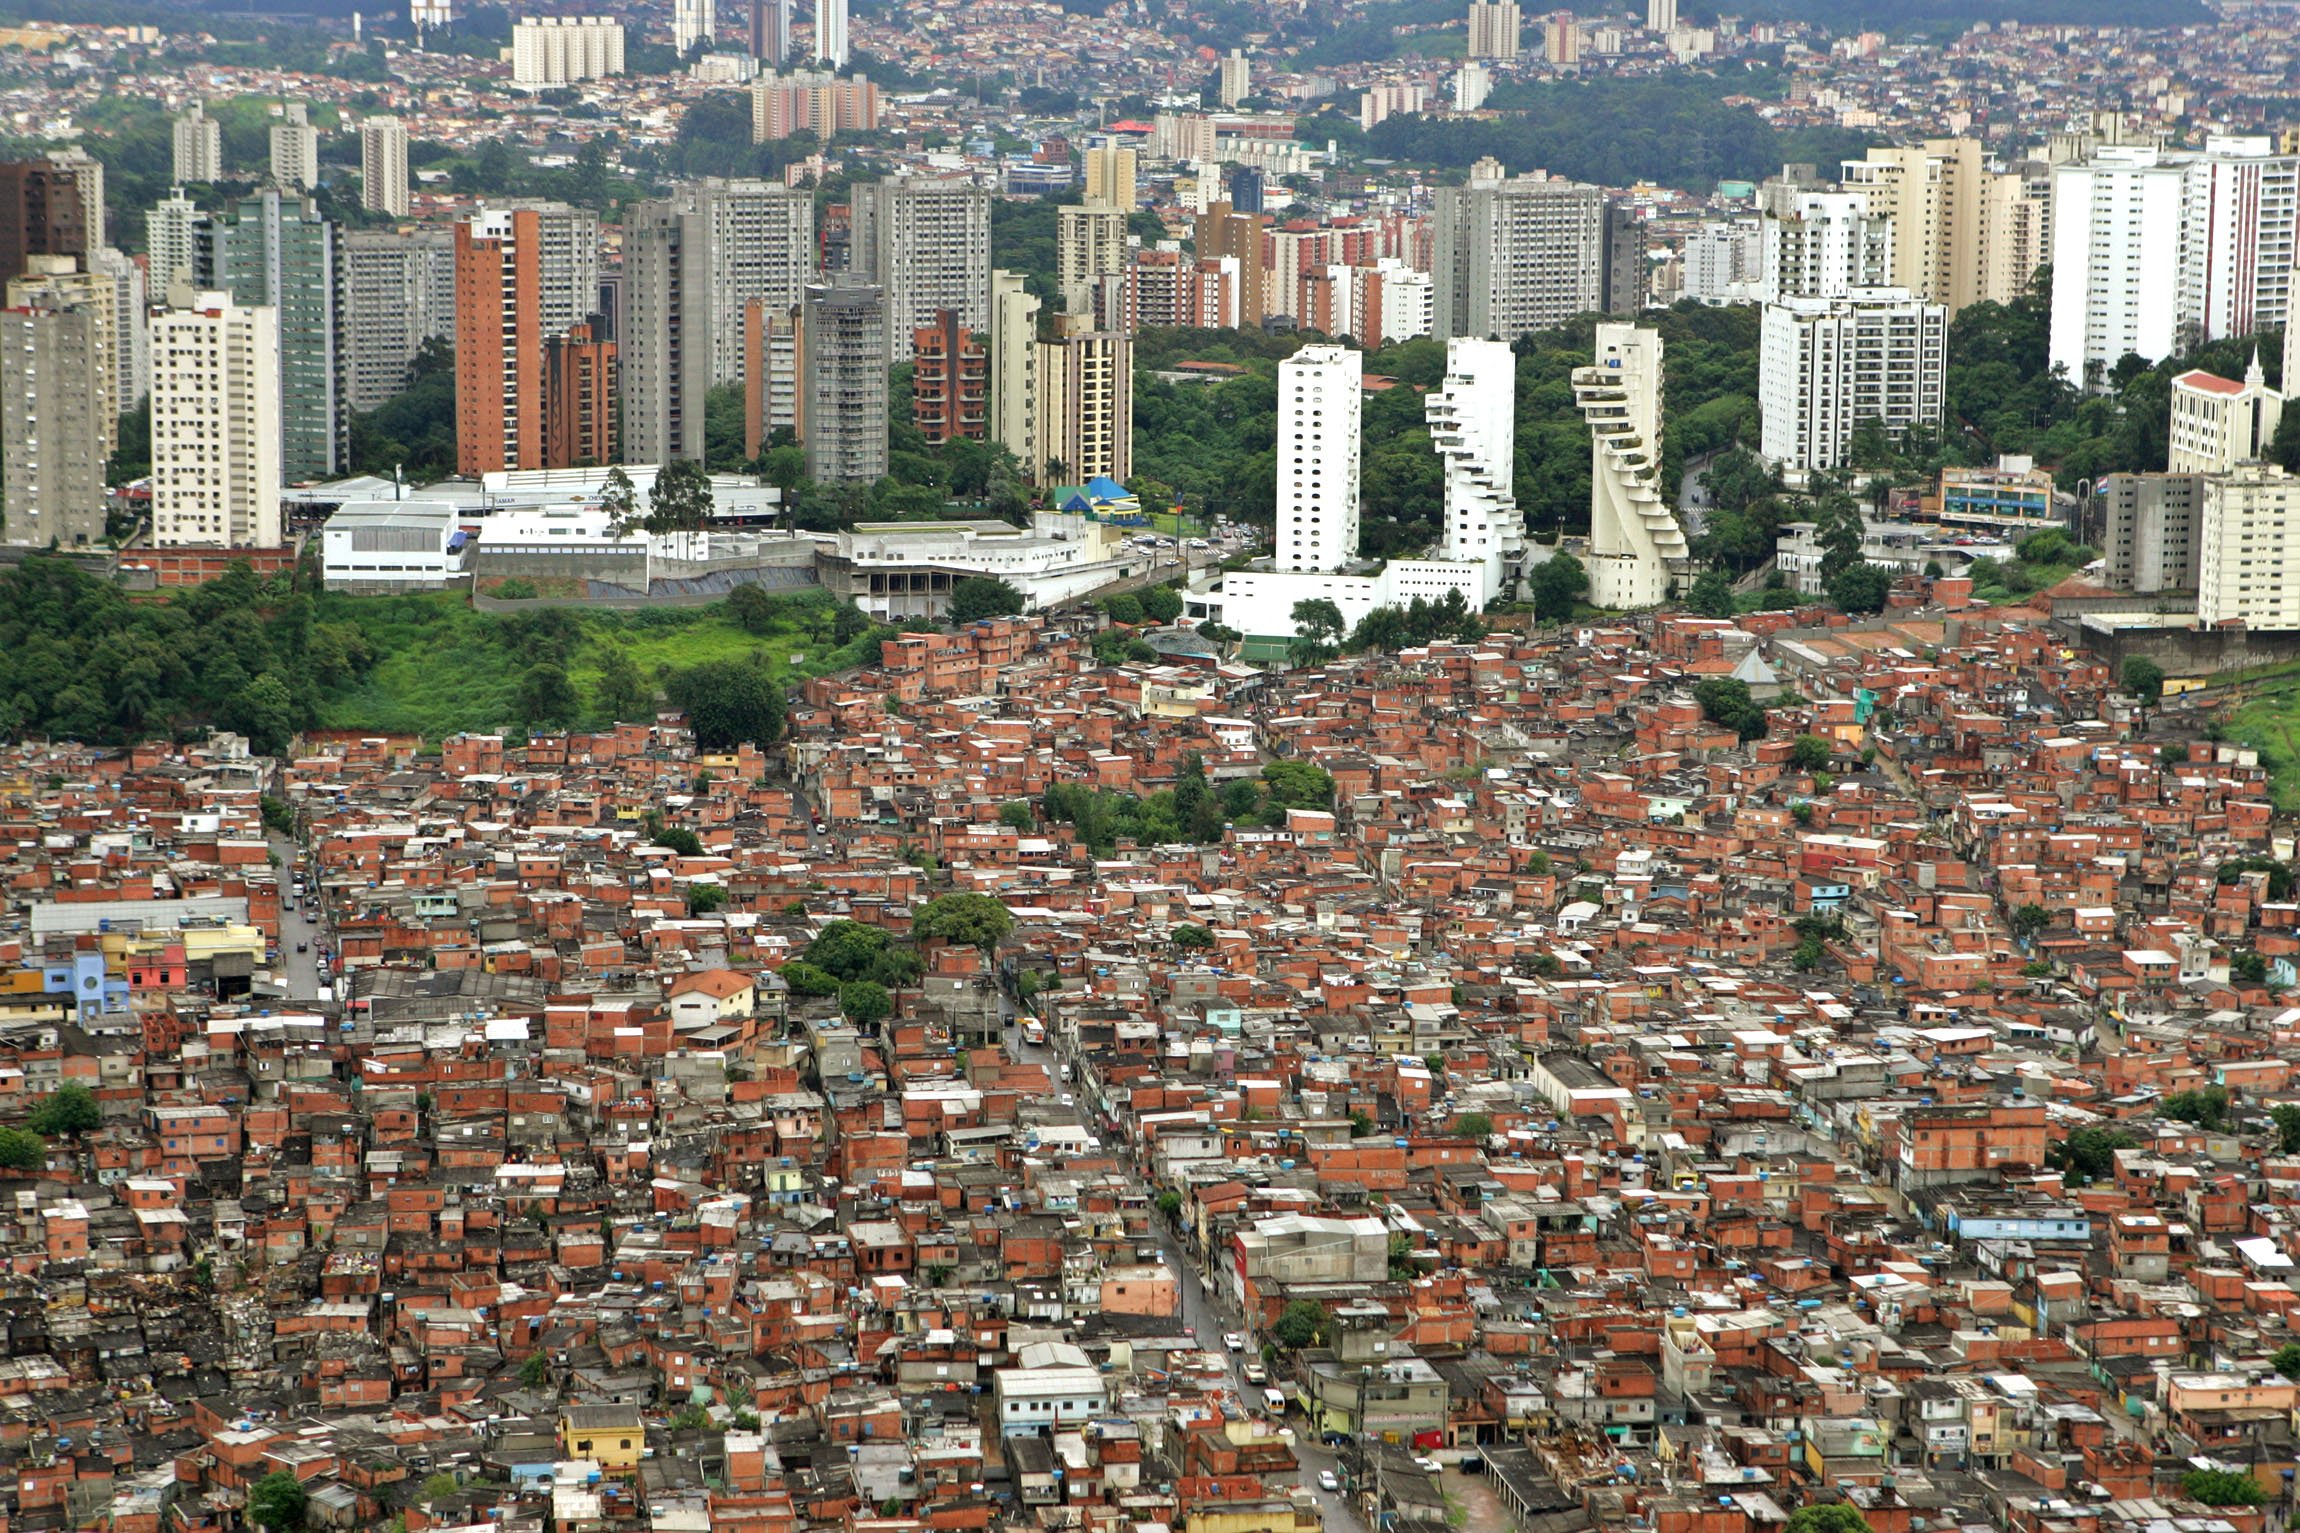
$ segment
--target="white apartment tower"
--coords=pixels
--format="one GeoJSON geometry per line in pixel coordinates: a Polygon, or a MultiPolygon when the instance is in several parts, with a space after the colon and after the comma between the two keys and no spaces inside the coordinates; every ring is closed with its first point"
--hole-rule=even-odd
{"type": "Polygon", "coordinates": [[[1684,533],[1675,516],[1673,495],[1660,483],[1662,408],[1664,380],[1663,341],[1658,331],[1610,321],[1596,327],[1594,364],[1572,374],[1576,399],[1593,437],[1591,528],[1589,546],[1590,601],[1613,610],[1646,607],[1665,601],[1688,569],[1690,556],[1684,533]]]}
{"type": "Polygon", "coordinates": [[[673,0],[673,47],[683,57],[699,43],[708,44],[716,32],[715,0],[673,0]]]}
{"type": "Polygon", "coordinates": [[[1090,201],[1085,204],[1058,208],[1057,246],[1059,298],[1065,313],[1076,314],[1089,310],[1095,283],[1106,274],[1122,272],[1128,262],[1127,211],[1119,205],[1090,201]]]}
{"type": "Polygon", "coordinates": [[[110,277],[79,272],[72,256],[33,256],[27,274],[7,284],[0,314],[0,395],[9,401],[0,423],[0,543],[35,546],[82,546],[100,541],[104,531],[106,468],[117,437],[116,296],[110,277]]]}
{"type": "Polygon", "coordinates": [[[192,281],[197,258],[199,223],[202,215],[197,205],[183,195],[182,187],[176,187],[146,215],[147,270],[150,292],[164,296],[175,283],[192,281]]]}
{"type": "Polygon", "coordinates": [[[148,292],[145,269],[115,247],[104,247],[90,256],[90,270],[112,280],[115,303],[114,338],[115,350],[116,414],[131,413],[149,391],[150,377],[148,292]]]}
{"type": "Polygon", "coordinates": [[[1251,85],[1250,64],[1240,49],[1234,48],[1219,60],[1217,86],[1217,102],[1224,108],[1235,109],[1250,95],[1251,85]]]}
{"type": "Polygon", "coordinates": [[[1468,34],[1465,57],[1472,60],[1513,61],[1518,57],[1522,30],[1522,12],[1517,0],[1472,0],[1468,12],[1468,34]]]}
{"type": "Polygon", "coordinates": [[[1767,182],[1761,191],[1762,267],[1759,290],[1762,301],[1771,302],[1789,298],[1840,298],[1856,289],[1889,286],[1895,236],[1893,220],[1872,214],[1865,194],[1767,182]]]}
{"type": "Polygon", "coordinates": [[[284,104],[282,120],[272,125],[269,131],[270,164],[272,177],[284,191],[301,194],[316,188],[319,179],[317,130],[309,123],[307,107],[298,101],[284,104]]]}
{"type": "Polygon", "coordinates": [[[275,309],[236,305],[227,293],[179,290],[170,297],[188,300],[154,318],[151,427],[153,540],[160,547],[274,547],[280,543],[280,381],[275,309]]]}
{"type": "Polygon", "coordinates": [[[1362,354],[1350,347],[1321,343],[1305,347],[1279,365],[1278,388],[1275,569],[1288,572],[1328,572],[1341,570],[1357,554],[1360,524],[1360,433],[1363,374],[1362,354]]]}
{"type": "Polygon", "coordinates": [[[1027,292],[1023,274],[1001,270],[992,273],[991,320],[988,333],[991,386],[990,441],[1007,449],[1021,466],[1028,481],[1035,484],[1044,477],[1047,455],[1040,446],[1040,346],[1036,336],[1040,300],[1027,292]]]}
{"type": "Polygon", "coordinates": [[[2240,464],[2263,459],[2276,432],[2285,402],[2278,392],[2267,387],[2256,347],[2249,366],[2240,383],[2198,369],[2183,373],[2172,381],[2169,421],[2167,471],[2174,474],[2231,472],[2240,464]]]}
{"type": "Polygon", "coordinates": [[[621,22],[595,17],[521,17],[513,27],[513,86],[524,88],[548,88],[625,72],[625,33],[621,22]]]}
{"type": "Polygon", "coordinates": [[[209,183],[221,180],[223,175],[220,124],[206,116],[203,102],[195,102],[175,120],[173,127],[173,161],[172,180],[178,183],[209,183]]]}
{"type": "Polygon", "coordinates": [[[1433,444],[1441,458],[1444,484],[1440,557],[1484,566],[1484,588],[1473,605],[1482,605],[1503,591],[1509,574],[1523,558],[1526,542],[1523,516],[1513,497],[1515,355],[1508,343],[1459,337],[1447,341],[1447,371],[1441,387],[1426,398],[1425,415],[1433,444]]]}
{"type": "Polygon", "coordinates": [[[847,66],[850,56],[848,0],[816,0],[816,17],[814,43],[814,59],[834,70],[843,69],[847,66]]]}
{"type": "Polygon", "coordinates": [[[1678,0],[1647,0],[1647,31],[1663,34],[1668,34],[1676,28],[1678,20],[1678,0]]]}
{"type": "Polygon", "coordinates": [[[398,118],[373,117],[362,122],[360,129],[361,159],[361,202],[364,209],[404,218],[410,212],[410,188],[407,128],[398,118]]]}
{"type": "Polygon", "coordinates": [[[2289,631],[2300,628],[2300,480],[2274,464],[2246,464],[2229,473],[2206,476],[2200,521],[2197,564],[2198,620],[2207,627],[2234,622],[2253,630],[2289,631]]]}
{"type": "Polygon", "coordinates": [[[1912,427],[1939,428],[1944,402],[1946,307],[1893,288],[1868,288],[1835,299],[1793,298],[1765,306],[1761,332],[1759,380],[1763,455],[1794,470],[1833,470],[1843,465],[1856,431],[1875,421],[1895,440],[1912,427]]]}
{"type": "Polygon", "coordinates": [[[891,362],[898,364],[911,360],[913,331],[930,324],[937,309],[952,309],[967,329],[981,332],[989,323],[990,261],[990,197],[988,191],[966,179],[902,174],[852,188],[851,267],[859,275],[883,287],[887,305],[886,329],[891,362]]]}
{"type": "Polygon", "coordinates": [[[2276,153],[2276,141],[2266,136],[2215,136],[2207,139],[2204,153],[2185,162],[2181,250],[2181,350],[2212,340],[2249,335],[2285,324],[2289,312],[2296,226],[2300,213],[2300,156],[2276,153]]]}

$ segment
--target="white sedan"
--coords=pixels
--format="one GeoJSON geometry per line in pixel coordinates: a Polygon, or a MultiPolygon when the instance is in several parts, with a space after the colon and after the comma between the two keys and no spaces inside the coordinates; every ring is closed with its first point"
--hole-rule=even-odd
{"type": "Polygon", "coordinates": [[[1318,1482],[1321,1490],[1331,1493],[1339,1491],[1339,1482],[1334,1470],[1325,1470],[1320,1472],[1318,1482]]]}
{"type": "Polygon", "coordinates": [[[1239,1353],[1244,1351],[1246,1347],[1246,1337],[1240,1333],[1232,1332],[1223,1334],[1223,1342],[1227,1350],[1233,1353],[1239,1353]]]}

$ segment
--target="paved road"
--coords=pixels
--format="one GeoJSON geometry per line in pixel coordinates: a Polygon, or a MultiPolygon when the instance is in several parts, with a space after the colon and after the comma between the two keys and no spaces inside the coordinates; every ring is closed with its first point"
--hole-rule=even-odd
{"type": "Polygon", "coordinates": [[[279,962],[273,968],[274,978],[287,987],[287,1000],[310,1001],[318,999],[321,982],[317,969],[319,945],[325,940],[323,924],[305,919],[301,907],[292,903],[292,870],[299,848],[291,838],[274,833],[267,838],[279,861],[282,907],[279,962]],[[297,945],[302,944],[307,951],[297,953],[297,945]]]}
{"type": "MultiPolygon", "coordinates": [[[[1259,1353],[1228,1354],[1223,1339],[1226,1333],[1245,1331],[1237,1305],[1216,1285],[1208,1285],[1175,1229],[1161,1216],[1153,1214],[1154,1238],[1165,1262],[1180,1274],[1181,1322],[1202,1347],[1227,1359],[1230,1380],[1242,1407],[1260,1410],[1262,1386],[1247,1383],[1243,1367],[1259,1353]]],[[[1304,1415],[1290,1410],[1285,1422],[1296,1433],[1295,1450],[1301,1465],[1300,1484],[1316,1499],[1326,1528],[1360,1533],[1367,1525],[1343,1496],[1320,1489],[1319,1473],[1339,1470],[1335,1452],[1317,1441],[1304,1415]]],[[[1061,1096],[1073,1098],[1082,1118],[1091,1117],[1091,1107],[1080,1097],[1078,1084],[1060,1081],[1060,1065],[1072,1057],[1067,1043],[1050,1033],[1048,1045],[1033,1047],[1022,1040],[1019,1027],[1009,1032],[1009,1048],[1016,1059],[1045,1064],[1061,1096]]]]}

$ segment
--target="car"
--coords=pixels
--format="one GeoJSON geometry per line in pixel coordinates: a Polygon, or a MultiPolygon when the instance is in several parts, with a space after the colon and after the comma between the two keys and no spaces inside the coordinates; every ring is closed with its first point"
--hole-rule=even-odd
{"type": "Polygon", "coordinates": [[[1258,1362],[1249,1362],[1242,1368],[1242,1375],[1248,1384],[1259,1386],[1267,1384],[1268,1374],[1264,1366],[1258,1362]]]}
{"type": "Polygon", "coordinates": [[[300,942],[295,945],[295,952],[298,954],[305,954],[308,950],[308,943],[300,942]]]}
{"type": "Polygon", "coordinates": [[[1413,1461],[1417,1467],[1432,1475],[1442,1473],[1443,1465],[1435,1458],[1426,1456],[1416,1456],[1413,1461]]]}
{"type": "Polygon", "coordinates": [[[1246,1346],[1246,1339],[1244,1334],[1233,1332],[1223,1334],[1223,1343],[1227,1350],[1233,1353],[1242,1353],[1246,1346]]]}
{"type": "Polygon", "coordinates": [[[1469,1454],[1463,1457],[1456,1466],[1460,1472],[1467,1474],[1482,1473],[1484,1466],[1481,1456],[1469,1454]]]}
{"type": "Polygon", "coordinates": [[[1328,1447],[1337,1448],[1347,1447],[1351,1440],[1348,1434],[1338,1431],[1329,1430],[1321,1433],[1320,1440],[1322,1444],[1328,1447]]]}
{"type": "Polygon", "coordinates": [[[1340,1487],[1338,1478],[1335,1472],[1331,1470],[1324,1470],[1319,1472],[1318,1481],[1320,1489],[1329,1493],[1339,1492],[1340,1487]]]}

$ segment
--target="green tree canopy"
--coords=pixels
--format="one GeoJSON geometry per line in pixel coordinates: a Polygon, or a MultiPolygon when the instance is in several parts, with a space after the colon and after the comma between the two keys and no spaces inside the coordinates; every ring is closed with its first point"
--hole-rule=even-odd
{"type": "Polygon", "coordinates": [[[2208,1506],[2248,1506],[2264,1504],[2269,1500],[2269,1492],[2250,1474],[2236,1470],[2202,1469],[2188,1472],[2181,1481],[2183,1495],[2208,1506]]]}
{"type": "Polygon", "coordinates": [[[786,703],[781,689],[761,661],[733,659],[703,662],[671,674],[666,690],[673,705],[685,713],[700,749],[723,752],[745,742],[764,747],[774,742],[783,731],[786,703]]]}
{"type": "Polygon", "coordinates": [[[101,1125],[103,1117],[100,1105],[88,1087],[75,1082],[66,1082],[46,1098],[29,1117],[27,1125],[33,1133],[46,1137],[76,1137],[101,1125]]]}
{"type": "Polygon", "coordinates": [[[843,985],[839,991],[841,1011],[848,1020],[865,1029],[874,1028],[892,1014],[891,996],[885,987],[869,980],[858,980],[843,985]]]}
{"type": "Polygon", "coordinates": [[[46,1150],[44,1142],[38,1135],[21,1129],[0,1128],[0,1168],[22,1171],[38,1171],[45,1166],[46,1150]]]}
{"type": "Polygon", "coordinates": [[[1559,552],[1537,565],[1529,579],[1535,618],[1544,623],[1560,623],[1571,617],[1589,588],[1587,568],[1573,555],[1559,552]]]}
{"type": "Polygon", "coordinates": [[[963,892],[938,896],[918,911],[913,922],[913,936],[922,941],[937,940],[980,948],[987,954],[1012,931],[1012,916],[1001,902],[987,895],[963,892]]]}
{"type": "Polygon", "coordinates": [[[1005,580],[984,576],[971,576],[955,581],[951,587],[947,612],[949,622],[954,626],[969,624],[982,619],[1020,614],[1028,610],[1028,599],[1020,590],[1005,580]]]}
{"type": "Polygon", "coordinates": [[[1325,1335],[1328,1316],[1325,1307],[1309,1300],[1295,1300],[1288,1303],[1270,1330],[1271,1337],[1288,1350],[1298,1350],[1317,1344],[1325,1335]]]}
{"type": "Polygon", "coordinates": [[[1686,591],[1685,603],[1688,609],[1699,616],[1716,619],[1728,619],[1735,615],[1736,605],[1731,577],[1721,569],[1711,568],[1703,572],[1686,591]]]}
{"type": "Polygon", "coordinates": [[[247,1508],[249,1519],[269,1533],[299,1533],[304,1526],[309,1499],[308,1494],[292,1472],[281,1470],[272,1472],[256,1482],[248,1494],[247,1508]]]}
{"type": "Polygon", "coordinates": [[[1856,1508],[1842,1503],[1803,1506],[1791,1513],[1784,1527],[1784,1533],[1871,1533],[1870,1526],[1856,1508]]]}

